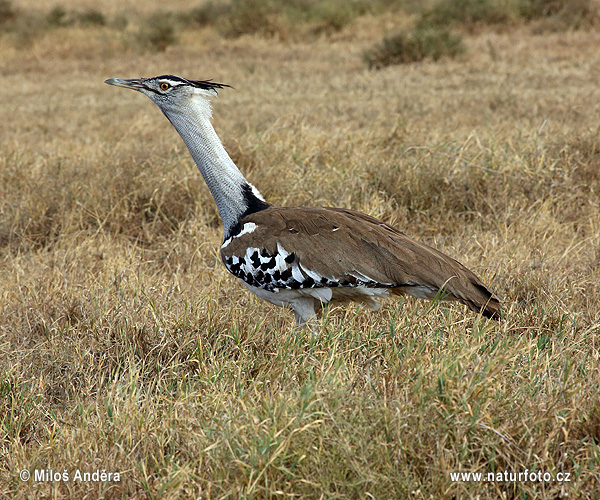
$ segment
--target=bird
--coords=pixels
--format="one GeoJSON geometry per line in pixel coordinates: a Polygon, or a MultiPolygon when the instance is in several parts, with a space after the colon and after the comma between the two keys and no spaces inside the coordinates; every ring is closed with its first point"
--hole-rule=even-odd
{"type": "Polygon", "coordinates": [[[257,297],[277,306],[292,308],[298,328],[317,317],[328,303],[361,303],[371,310],[378,310],[383,299],[391,295],[409,295],[419,298],[457,301],[487,318],[501,320],[501,301],[475,274],[456,260],[432,247],[418,241],[379,219],[350,209],[326,207],[281,207],[267,202],[255,186],[248,181],[230,157],[213,127],[211,101],[220,90],[231,86],[208,80],[192,80],[173,75],[132,79],[110,78],[105,83],[138,91],[150,98],[159,108],[182,138],[205,181],[217,205],[224,231],[220,253],[221,259],[229,272],[238,278],[257,297]]]}

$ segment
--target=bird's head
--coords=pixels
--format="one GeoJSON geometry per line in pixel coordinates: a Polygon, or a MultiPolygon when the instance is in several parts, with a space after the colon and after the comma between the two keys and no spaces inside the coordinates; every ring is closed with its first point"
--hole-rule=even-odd
{"type": "MultiPolygon", "coordinates": [[[[130,79],[112,78],[104,82],[108,84],[136,90],[148,96],[167,116],[178,113],[195,104],[208,101],[209,98],[217,96],[217,90],[230,86],[213,82],[209,80],[190,80],[172,75],[164,75],[150,78],[130,79]]],[[[207,109],[210,108],[207,102],[207,109]]]]}

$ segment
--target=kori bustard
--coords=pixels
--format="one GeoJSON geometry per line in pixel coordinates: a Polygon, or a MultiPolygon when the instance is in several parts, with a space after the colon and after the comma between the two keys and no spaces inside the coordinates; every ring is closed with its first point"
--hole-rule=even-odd
{"type": "Polygon", "coordinates": [[[355,211],[339,208],[279,207],[267,203],[257,189],[248,182],[226,152],[211,123],[212,114],[210,100],[221,89],[229,86],[209,81],[188,80],[171,74],[151,78],[105,80],[108,84],[136,90],[148,96],[161,110],[181,136],[205,180],[216,202],[224,228],[224,239],[221,248],[221,258],[228,270],[258,297],[278,306],[287,306],[293,309],[297,324],[302,324],[314,317],[324,304],[355,301],[363,303],[372,310],[380,308],[379,300],[391,294],[406,294],[425,299],[439,298],[458,301],[487,318],[500,319],[500,302],[479,278],[460,263],[435,249],[410,238],[402,232],[373,217],[355,211]]]}

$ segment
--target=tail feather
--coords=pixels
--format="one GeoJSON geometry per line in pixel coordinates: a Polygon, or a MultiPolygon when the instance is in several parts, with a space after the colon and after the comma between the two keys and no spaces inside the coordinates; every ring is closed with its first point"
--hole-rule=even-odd
{"type": "Polygon", "coordinates": [[[461,287],[451,286],[452,280],[448,281],[437,290],[428,286],[414,284],[394,287],[392,293],[399,295],[407,294],[419,298],[433,300],[437,298],[442,300],[453,301],[457,301],[465,305],[474,312],[481,313],[484,317],[495,320],[501,320],[501,303],[487,287],[481,283],[472,279],[461,287]]]}
{"type": "Polygon", "coordinates": [[[501,319],[501,303],[486,286],[478,282],[472,281],[473,289],[473,293],[466,297],[461,297],[457,299],[475,312],[480,312],[485,317],[490,319],[499,320],[501,319]]]}

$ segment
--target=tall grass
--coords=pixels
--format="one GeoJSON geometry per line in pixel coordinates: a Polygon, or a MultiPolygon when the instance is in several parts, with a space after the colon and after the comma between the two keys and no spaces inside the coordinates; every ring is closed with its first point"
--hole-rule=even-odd
{"type": "Polygon", "coordinates": [[[599,37],[594,31],[533,35],[525,28],[463,35],[470,50],[458,59],[445,58],[366,72],[359,54],[387,34],[384,17],[368,14],[342,37],[315,36],[299,42],[254,36],[226,40],[210,30],[187,29],[166,52],[123,51],[109,24],[92,29],[75,23],[48,31],[25,51],[0,42],[0,62],[11,70],[0,77],[7,96],[1,107],[0,168],[0,497],[15,498],[500,498],[596,498],[599,479],[600,406],[597,399],[600,311],[600,171],[597,118],[591,104],[600,98],[593,74],[599,37]],[[228,274],[217,257],[223,233],[213,200],[174,130],[144,96],[102,85],[104,78],[166,73],[213,79],[236,86],[214,101],[215,125],[233,159],[271,202],[283,205],[340,205],[373,214],[455,257],[480,274],[504,300],[506,320],[499,324],[483,320],[459,305],[406,299],[387,302],[377,314],[353,306],[329,308],[315,330],[295,331],[291,313],[258,301],[228,274]],[[451,472],[518,473],[523,470],[570,474],[570,481],[456,482],[451,472]],[[21,470],[120,472],[121,481],[22,481],[21,470]]]}

